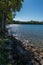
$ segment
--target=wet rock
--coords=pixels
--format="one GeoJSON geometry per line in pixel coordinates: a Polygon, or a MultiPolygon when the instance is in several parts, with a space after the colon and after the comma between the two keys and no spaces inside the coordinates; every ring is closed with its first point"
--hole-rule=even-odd
{"type": "Polygon", "coordinates": [[[43,60],[42,58],[40,62],[41,64],[42,65],[43,65],[43,60]]]}
{"type": "Polygon", "coordinates": [[[26,50],[31,51],[33,54],[32,55],[34,62],[33,60],[33,65],[42,65],[43,63],[41,63],[41,62],[43,58],[43,48],[40,48],[28,43],[24,44],[23,44],[26,50]]]}
{"type": "Polygon", "coordinates": [[[43,52],[40,52],[40,57],[43,58],[43,52]]]}

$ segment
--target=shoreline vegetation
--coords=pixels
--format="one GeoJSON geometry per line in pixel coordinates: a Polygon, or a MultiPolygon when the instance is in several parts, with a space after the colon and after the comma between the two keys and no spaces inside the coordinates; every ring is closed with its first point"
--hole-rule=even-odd
{"type": "MultiPolygon", "coordinates": [[[[43,65],[43,48],[39,48],[27,42],[22,43],[21,41],[12,36],[8,36],[8,34],[5,36],[5,38],[3,38],[3,40],[0,38],[0,53],[2,55],[2,59],[0,60],[1,62],[3,63],[5,62],[8,63],[8,65],[10,65],[11,64],[12,65],[13,64],[13,65],[43,65]],[[6,54],[6,53],[8,53],[6,54]],[[4,43],[4,44],[3,44],[4,43]],[[24,60],[25,59],[25,60],[24,60]],[[2,60],[2,61],[1,60],[2,60]],[[4,60],[4,61],[3,60],[4,60]],[[3,61],[3,62],[2,62],[3,61]]],[[[6,64],[5,65],[6,65],[6,64]]]]}
{"type": "Polygon", "coordinates": [[[23,21],[16,21],[14,19],[12,23],[15,24],[38,24],[43,25],[43,21],[39,21],[41,22],[37,21],[25,21],[27,22],[23,21]]]}

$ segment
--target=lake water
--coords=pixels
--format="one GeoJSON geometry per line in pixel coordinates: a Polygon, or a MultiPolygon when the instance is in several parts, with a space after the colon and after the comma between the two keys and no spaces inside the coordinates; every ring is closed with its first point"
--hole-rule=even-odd
{"type": "Polygon", "coordinates": [[[43,47],[43,25],[25,25],[21,24],[23,25],[19,24],[11,24],[13,25],[8,25],[8,30],[10,30],[10,33],[17,36],[17,38],[23,42],[27,40],[30,41],[30,45],[31,43],[38,46],[43,47]]]}

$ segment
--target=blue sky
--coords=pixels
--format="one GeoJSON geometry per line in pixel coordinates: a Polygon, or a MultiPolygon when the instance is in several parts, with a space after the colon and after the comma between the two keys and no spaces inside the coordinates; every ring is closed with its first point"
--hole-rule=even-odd
{"type": "Polygon", "coordinates": [[[17,12],[15,18],[14,17],[15,20],[26,21],[34,20],[37,21],[43,21],[43,0],[24,0],[23,5],[22,4],[23,8],[21,8],[20,12],[17,12]]]}

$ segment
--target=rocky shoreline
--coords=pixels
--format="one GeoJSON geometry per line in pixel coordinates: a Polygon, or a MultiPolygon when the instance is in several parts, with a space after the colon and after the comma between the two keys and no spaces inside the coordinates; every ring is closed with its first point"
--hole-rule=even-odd
{"type": "MultiPolygon", "coordinates": [[[[37,47],[34,45],[27,42],[29,41],[27,41],[23,43],[23,47],[24,46],[26,50],[31,51],[34,55],[33,56],[34,60],[38,63],[42,63],[40,64],[43,65],[43,48],[37,46],[37,47]]],[[[36,65],[37,65],[37,64],[36,63],[36,65]]]]}
{"type": "Polygon", "coordinates": [[[23,42],[23,43],[15,38],[16,37],[10,36],[9,35],[8,39],[4,40],[4,46],[1,47],[1,50],[6,53],[4,54],[6,55],[8,60],[8,64],[15,65],[43,65],[43,48],[39,48],[33,45],[28,43],[29,42],[23,42]]]}

